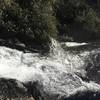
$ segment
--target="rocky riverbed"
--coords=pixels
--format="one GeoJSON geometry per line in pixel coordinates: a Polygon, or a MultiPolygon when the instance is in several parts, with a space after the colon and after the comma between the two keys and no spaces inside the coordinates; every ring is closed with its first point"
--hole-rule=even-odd
{"type": "MultiPolygon", "coordinates": [[[[99,44],[97,47],[89,49],[84,50],[79,52],[79,50],[77,51],[76,49],[72,51],[69,50],[69,46],[63,49],[59,43],[56,42],[58,41],[52,40],[51,50],[50,51],[47,56],[42,56],[38,53],[30,53],[32,52],[26,53],[18,50],[3,46],[0,46],[0,100],[51,100],[99,100],[100,98],[100,78],[99,80],[100,72],[100,67],[99,69],[100,63],[100,53],[99,44]]],[[[87,47],[88,49],[88,44],[87,47]]]]}

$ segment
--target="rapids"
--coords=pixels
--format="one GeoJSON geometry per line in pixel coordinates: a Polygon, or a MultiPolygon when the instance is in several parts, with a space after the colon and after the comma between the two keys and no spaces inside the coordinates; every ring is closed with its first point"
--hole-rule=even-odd
{"type": "MultiPolygon", "coordinates": [[[[66,50],[64,46],[64,49],[62,44],[53,39],[51,39],[52,43],[50,47],[51,48],[49,54],[46,56],[42,56],[38,53],[24,53],[24,52],[9,48],[2,46],[0,48],[0,78],[10,79],[14,79],[19,81],[25,84],[29,83],[27,82],[33,82],[31,83],[37,82],[37,86],[36,86],[38,90],[41,95],[40,99],[35,99],[38,100],[62,100],[61,98],[65,96],[66,97],[71,96],[69,95],[74,94],[78,91],[83,91],[87,90],[96,91],[100,91],[99,78],[99,67],[96,73],[96,70],[94,76],[93,72],[96,66],[100,67],[99,66],[100,62],[100,53],[99,48],[95,48],[90,50],[84,50],[80,52],[76,50],[69,50],[69,46],[65,45],[66,46],[66,50]],[[96,77],[94,78],[92,80],[92,77],[96,77]],[[95,76],[96,74],[97,76],[97,77],[95,76]]],[[[80,43],[80,45],[78,42],[77,49],[79,45],[80,46],[82,46],[84,45],[80,43]]],[[[87,42],[86,44],[84,43],[85,46],[88,46],[87,42]]],[[[74,49],[74,44],[72,46],[74,49]]],[[[76,43],[75,46],[76,48],[76,43]]]]}

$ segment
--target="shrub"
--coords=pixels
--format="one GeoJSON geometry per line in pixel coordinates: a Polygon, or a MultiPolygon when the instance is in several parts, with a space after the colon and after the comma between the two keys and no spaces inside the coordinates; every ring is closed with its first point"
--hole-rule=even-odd
{"type": "Polygon", "coordinates": [[[52,9],[53,0],[1,0],[0,3],[0,34],[1,34],[0,37],[6,37],[17,36],[21,38],[23,36],[27,36],[27,38],[35,39],[37,42],[41,43],[48,42],[49,36],[56,37],[57,32],[56,25],[57,22],[55,16],[53,16],[53,7],[52,9]]]}
{"type": "MultiPolygon", "coordinates": [[[[74,41],[79,41],[77,40],[82,41],[88,41],[92,39],[96,39],[98,36],[96,36],[98,34],[99,35],[100,27],[100,21],[98,9],[100,8],[94,8],[94,6],[89,3],[89,0],[85,1],[87,0],[58,0],[56,3],[55,7],[56,11],[56,16],[59,23],[58,28],[60,32],[59,33],[61,36],[72,37],[74,41]],[[94,37],[95,35],[95,38],[94,37]]],[[[94,0],[90,1],[92,2],[94,0]]],[[[97,5],[96,2],[95,5],[97,5]]]]}

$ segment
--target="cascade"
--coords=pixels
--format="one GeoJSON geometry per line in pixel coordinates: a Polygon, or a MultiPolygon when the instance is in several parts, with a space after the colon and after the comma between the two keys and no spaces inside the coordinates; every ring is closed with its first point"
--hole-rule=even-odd
{"type": "Polygon", "coordinates": [[[86,78],[87,77],[86,62],[88,62],[96,58],[91,59],[90,54],[94,56],[97,52],[98,50],[98,54],[96,55],[99,55],[99,49],[93,49],[92,51],[88,51],[80,52],[76,54],[69,52],[63,49],[60,43],[55,40],[51,38],[52,43],[49,55],[46,57],[40,56],[39,53],[24,53],[21,51],[16,50],[1,46],[0,49],[0,78],[8,79],[12,79],[17,80],[25,84],[26,84],[29,82],[33,83],[33,84],[37,82],[37,84],[35,84],[37,88],[37,90],[32,90],[34,94],[37,91],[41,94],[40,99],[36,99],[39,100],[62,100],[63,97],[67,97],[66,98],[73,94],[77,93],[77,91],[95,91],[100,90],[100,86],[92,80],[94,82],[88,82],[84,80],[83,79],[82,77],[86,78]]]}

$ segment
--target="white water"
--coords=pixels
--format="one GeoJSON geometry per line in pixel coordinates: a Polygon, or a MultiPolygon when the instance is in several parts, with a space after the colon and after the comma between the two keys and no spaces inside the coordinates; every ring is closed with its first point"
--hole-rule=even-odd
{"type": "MultiPolygon", "coordinates": [[[[46,87],[46,90],[44,91],[48,91],[48,85],[49,87],[49,93],[51,90],[51,93],[56,93],[58,90],[58,93],[62,93],[62,90],[65,94],[68,92],[73,92],[73,88],[74,89],[78,90],[76,88],[80,89],[80,87],[85,89],[90,87],[91,85],[92,89],[94,85],[92,85],[92,87],[90,82],[88,86],[87,84],[89,83],[83,83],[82,80],[74,73],[79,73],[83,76],[85,76],[86,73],[84,69],[85,59],[89,54],[89,52],[83,52],[77,55],[72,54],[63,50],[60,45],[56,40],[52,39],[52,43],[50,53],[48,56],[49,57],[42,57],[37,53],[31,54],[33,53],[24,53],[17,50],[12,49],[4,47],[0,47],[0,76],[1,78],[5,78],[16,79],[22,82],[35,81],[42,81],[44,86],[46,87]],[[61,85],[64,84],[63,86],[61,85]]],[[[97,84],[95,87],[100,89],[100,88],[97,84]]]]}
{"type": "Polygon", "coordinates": [[[63,43],[68,47],[69,47],[82,46],[89,44],[87,43],[83,43],[71,42],[65,42],[67,43],[63,43]]]}

